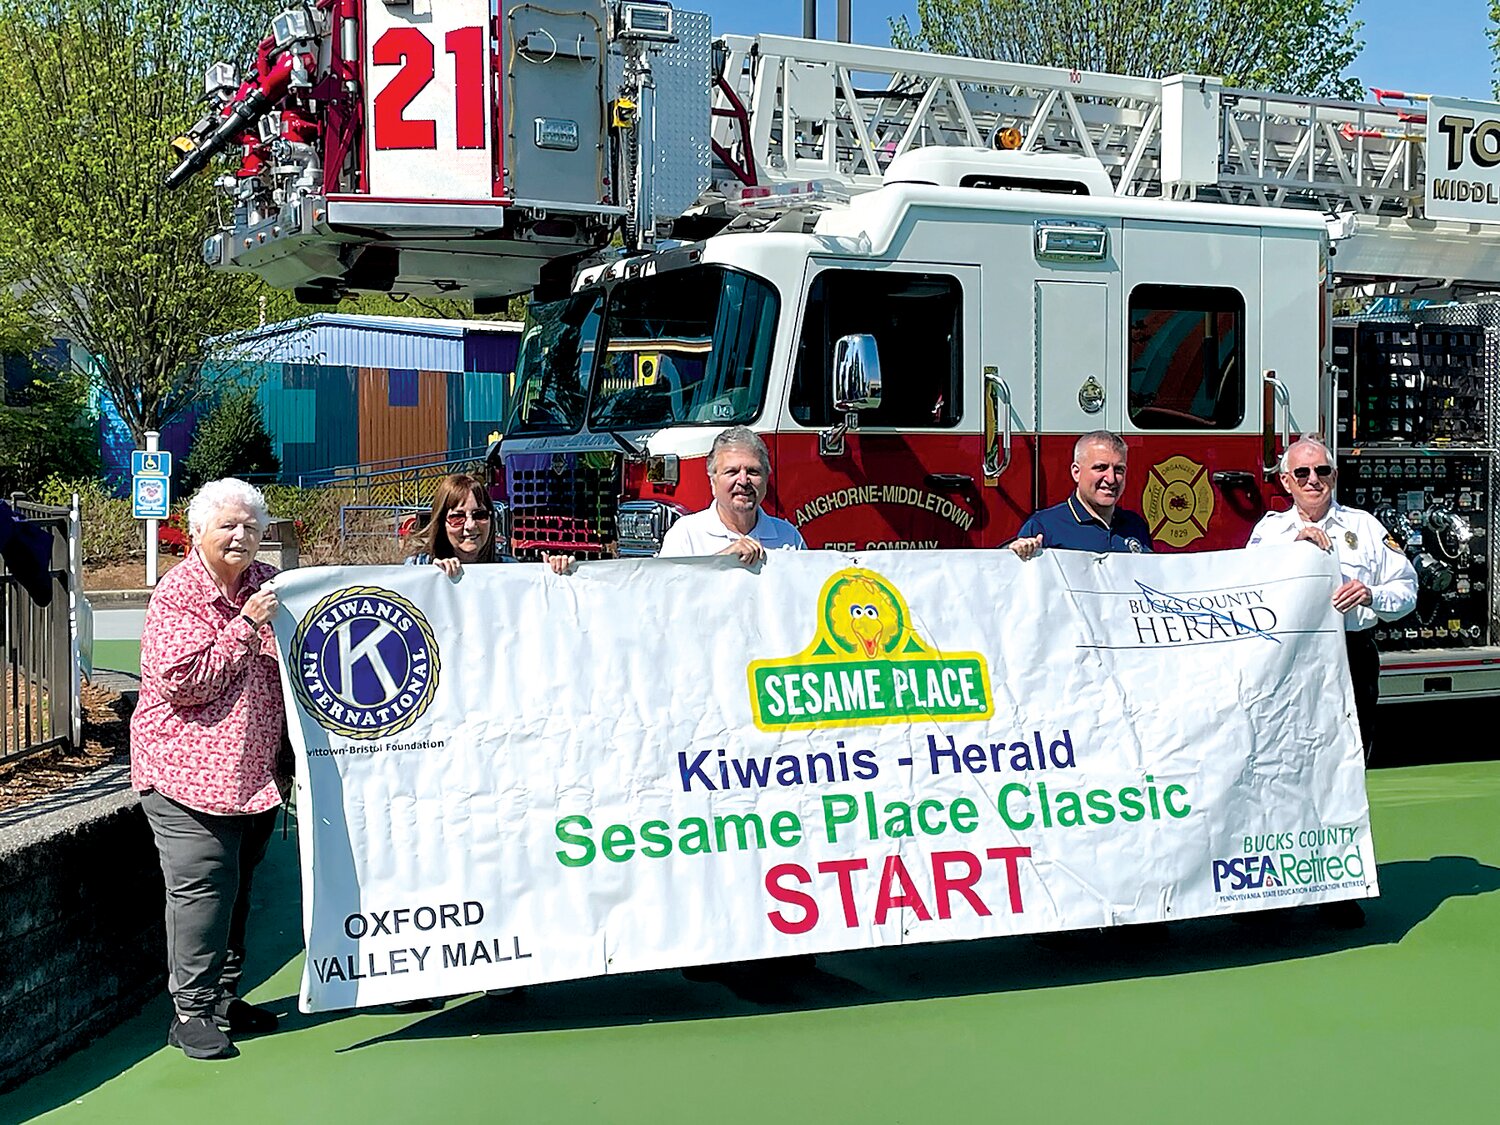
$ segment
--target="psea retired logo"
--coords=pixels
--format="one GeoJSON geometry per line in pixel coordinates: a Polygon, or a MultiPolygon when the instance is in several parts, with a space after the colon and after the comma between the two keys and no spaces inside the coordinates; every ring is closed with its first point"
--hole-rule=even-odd
{"type": "Polygon", "coordinates": [[[409,600],[392,591],[372,586],[357,586],[339,590],[321,599],[300,621],[290,646],[296,669],[291,679],[300,704],[324,729],[355,739],[379,739],[407,730],[433,703],[441,665],[433,631],[427,619],[409,600]]]}

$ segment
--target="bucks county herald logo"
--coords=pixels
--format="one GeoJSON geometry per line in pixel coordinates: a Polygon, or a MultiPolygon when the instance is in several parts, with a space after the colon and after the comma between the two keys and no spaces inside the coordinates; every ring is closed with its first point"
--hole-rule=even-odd
{"type": "Polygon", "coordinates": [[[290,648],[297,667],[292,683],[300,703],[327,730],[356,739],[377,739],[407,730],[434,699],[440,664],[433,631],[427,620],[409,600],[394,592],[370,585],[342,589],[321,599],[298,625],[290,648]]]}
{"type": "Polygon", "coordinates": [[[904,597],[885,577],[865,568],[848,568],[831,575],[819,593],[817,633],[806,649],[791,657],[753,661],[747,668],[753,721],[763,731],[781,731],[911,721],[915,719],[987,719],[994,713],[986,658],[975,652],[937,653],[915,633],[904,597]]]}

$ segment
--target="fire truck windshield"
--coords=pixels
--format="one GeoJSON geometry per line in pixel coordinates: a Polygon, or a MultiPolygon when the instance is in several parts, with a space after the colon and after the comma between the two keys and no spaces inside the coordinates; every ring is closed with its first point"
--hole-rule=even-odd
{"type": "Polygon", "coordinates": [[[778,312],[778,295],[769,284],[751,276],[715,266],[694,266],[621,282],[609,290],[588,418],[590,428],[608,430],[677,424],[723,426],[752,420],[760,411],[764,399],[778,312]]]}
{"type": "Polygon", "coordinates": [[[581,428],[586,406],[588,380],[601,322],[602,291],[590,290],[559,301],[530,305],[518,361],[518,397],[508,431],[513,434],[573,433],[581,428]]]}

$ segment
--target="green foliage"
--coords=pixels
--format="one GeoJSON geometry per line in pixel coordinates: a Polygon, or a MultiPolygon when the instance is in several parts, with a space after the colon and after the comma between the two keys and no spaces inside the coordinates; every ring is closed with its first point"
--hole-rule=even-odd
{"type": "Polygon", "coordinates": [[[1355,0],[1161,0],[917,0],[918,27],[913,31],[905,17],[890,22],[894,47],[1104,73],[1159,77],[1181,72],[1221,77],[1230,85],[1294,94],[1361,97],[1362,86],[1344,74],[1362,48],[1357,36],[1362,23],[1351,18],[1355,0]]]}
{"type": "Polygon", "coordinates": [[[199,249],[215,218],[211,177],[205,175],[173,193],[162,185],[169,163],[165,142],[199,117],[203,67],[219,58],[248,59],[270,0],[229,4],[194,0],[0,0],[6,50],[0,53],[0,292],[15,290],[50,335],[71,338],[93,359],[89,373],[110,394],[137,439],[207,394],[200,368],[205,339],[256,322],[258,281],[206,270],[199,249]]]}
{"type": "Polygon", "coordinates": [[[1491,0],[1489,7],[1489,27],[1487,35],[1492,51],[1496,59],[1492,72],[1496,76],[1492,82],[1492,95],[1500,99],[1500,0],[1491,0]]]}
{"type": "Polygon", "coordinates": [[[523,321],[528,297],[517,296],[510,299],[504,312],[496,314],[476,314],[470,301],[447,298],[429,298],[368,293],[353,295],[336,304],[302,304],[289,292],[268,293],[263,304],[267,323],[277,323],[323,312],[365,315],[439,318],[448,319],[523,321]]]}
{"type": "Polygon", "coordinates": [[[72,371],[32,380],[23,392],[0,404],[0,496],[15,490],[31,492],[46,478],[57,473],[81,474],[98,473],[99,465],[97,419],[88,408],[88,388],[84,378],[72,371]]]}
{"type": "Polygon", "coordinates": [[[114,497],[102,481],[95,477],[71,478],[59,474],[47,479],[40,488],[38,498],[41,503],[65,506],[69,505],[73,494],[78,493],[80,502],[82,562],[87,563],[123,561],[141,553],[143,543],[142,524],[132,517],[130,500],[114,497]]]}
{"type": "Polygon", "coordinates": [[[261,487],[273,518],[293,519],[300,550],[305,557],[336,543],[341,499],[339,492],[323,489],[307,489],[286,485],[274,484],[261,487]]]}
{"type": "Polygon", "coordinates": [[[260,406],[253,390],[240,390],[227,393],[199,424],[193,438],[192,448],[184,462],[180,485],[185,495],[206,482],[229,476],[258,477],[280,472],[280,462],[274,451],[273,442],[265,426],[260,406]]]}

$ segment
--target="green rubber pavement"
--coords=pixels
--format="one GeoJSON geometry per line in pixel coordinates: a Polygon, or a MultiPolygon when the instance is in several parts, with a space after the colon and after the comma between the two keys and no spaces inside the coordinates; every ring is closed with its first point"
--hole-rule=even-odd
{"type": "Polygon", "coordinates": [[[250,943],[251,998],[284,1013],[281,1032],[242,1041],[238,1059],[201,1064],[162,1046],[169,1010],[164,997],[137,1018],[0,1101],[0,1121],[265,1123],[294,1122],[920,1123],[969,1121],[1290,1123],[1476,1122],[1500,1120],[1493,1074],[1500,1050],[1500,762],[1380,770],[1369,776],[1382,897],[1367,904],[1368,926],[1357,931],[1329,931],[1307,909],[1238,924],[1218,919],[1173,924],[1158,941],[1124,930],[1039,941],[1019,938],[834,955],[761,988],[689,982],[675,971],[535,987],[515,996],[458,1000],[439,1013],[299,1015],[294,1002],[301,962],[294,840],[277,839],[259,877],[250,943]]]}
{"type": "Polygon", "coordinates": [[[140,640],[94,640],[93,645],[93,666],[98,669],[110,669],[139,675],[140,640]]]}

